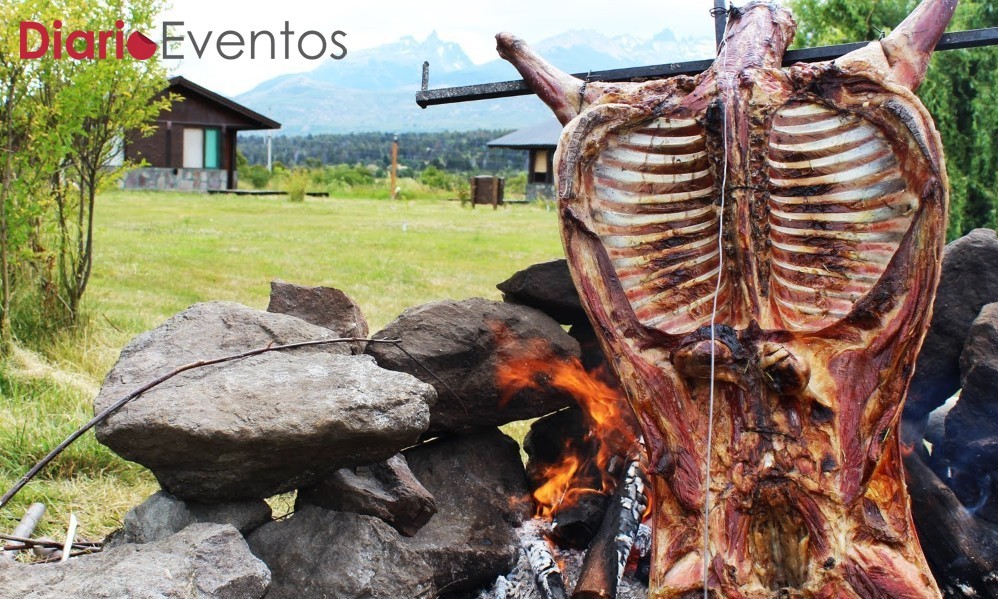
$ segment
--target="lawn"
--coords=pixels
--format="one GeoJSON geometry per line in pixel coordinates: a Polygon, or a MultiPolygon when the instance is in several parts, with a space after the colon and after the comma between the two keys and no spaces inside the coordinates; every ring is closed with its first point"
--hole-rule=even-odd
{"type": "MultiPolygon", "coordinates": [[[[178,193],[143,193],[118,191],[101,197],[97,211],[96,258],[92,280],[85,300],[86,324],[55,340],[22,339],[13,356],[0,366],[0,484],[6,490],[41,456],[92,415],[92,397],[123,346],[136,335],[196,302],[227,299],[265,310],[272,278],[310,285],[330,285],[343,290],[362,307],[374,333],[408,307],[435,300],[480,297],[501,299],[495,286],[518,269],[562,256],[555,212],[538,205],[518,205],[501,209],[461,207],[460,203],[434,200],[309,199],[301,204],[278,198],[250,198],[178,193]]],[[[11,531],[28,503],[42,500],[49,507],[41,533],[59,535],[72,510],[80,519],[80,537],[98,538],[118,526],[125,511],[156,489],[156,482],[144,469],[123,461],[97,443],[91,433],[78,441],[0,513],[0,530],[11,531]]]]}

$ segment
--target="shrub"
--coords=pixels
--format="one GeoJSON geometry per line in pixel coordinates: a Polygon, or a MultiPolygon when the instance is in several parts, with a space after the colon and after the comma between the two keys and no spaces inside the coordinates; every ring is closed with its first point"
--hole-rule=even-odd
{"type": "Polygon", "coordinates": [[[285,186],[291,202],[303,202],[308,187],[310,183],[310,176],[308,171],[304,169],[295,169],[288,174],[285,180],[285,186]]]}

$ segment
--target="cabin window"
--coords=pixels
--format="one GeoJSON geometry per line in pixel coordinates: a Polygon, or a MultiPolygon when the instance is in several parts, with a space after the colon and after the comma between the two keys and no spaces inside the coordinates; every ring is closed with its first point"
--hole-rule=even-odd
{"type": "Polygon", "coordinates": [[[214,169],[221,168],[221,131],[216,128],[184,128],[183,135],[183,168],[205,168],[214,169]]]}
{"type": "Polygon", "coordinates": [[[204,168],[204,130],[199,128],[187,128],[185,127],[183,131],[183,168],[204,168]]]}
{"type": "Polygon", "coordinates": [[[221,135],[219,129],[206,129],[204,141],[204,168],[215,169],[221,168],[221,135]]]}
{"type": "Polygon", "coordinates": [[[545,183],[549,181],[548,169],[549,154],[548,150],[538,149],[533,152],[533,162],[531,176],[531,183],[545,183]]]}

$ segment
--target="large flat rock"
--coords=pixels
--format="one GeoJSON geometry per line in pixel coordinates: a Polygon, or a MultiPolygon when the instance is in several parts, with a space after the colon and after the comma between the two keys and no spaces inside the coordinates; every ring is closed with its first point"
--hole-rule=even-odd
{"type": "Polygon", "coordinates": [[[373,337],[377,339],[398,339],[404,352],[390,344],[370,344],[365,352],[375,357],[381,367],[411,374],[437,388],[438,400],[432,411],[428,435],[473,430],[541,416],[575,403],[571,396],[540,381],[534,386],[506,397],[498,379],[500,371],[513,361],[524,358],[545,362],[580,358],[579,343],[565,332],[554,320],[533,308],[476,298],[466,300],[433,302],[409,309],[373,337]]]}
{"type": "MultiPolygon", "coordinates": [[[[386,459],[417,440],[429,423],[429,406],[436,400],[433,388],[406,374],[380,369],[369,356],[351,356],[347,346],[336,345],[273,352],[184,372],[149,391],[97,426],[97,438],[123,457],[148,467],[167,491],[181,499],[214,502],[266,497],[316,482],[323,475],[343,467],[386,459]]],[[[216,302],[195,305],[127,344],[94,403],[97,412],[148,381],[198,359],[240,352],[259,347],[332,337],[336,334],[289,316],[263,312],[232,303],[216,302]]]]}

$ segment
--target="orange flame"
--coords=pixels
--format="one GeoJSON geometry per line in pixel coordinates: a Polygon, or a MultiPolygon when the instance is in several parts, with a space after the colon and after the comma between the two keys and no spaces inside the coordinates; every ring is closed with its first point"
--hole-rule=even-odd
{"type": "Polygon", "coordinates": [[[559,506],[572,504],[577,493],[572,490],[585,483],[583,472],[587,460],[594,459],[601,478],[600,484],[604,493],[611,493],[617,483],[607,470],[614,456],[625,457],[637,443],[637,425],[626,399],[619,389],[605,382],[606,375],[601,372],[587,372],[578,358],[557,356],[549,344],[542,339],[520,340],[512,336],[504,326],[496,324],[493,328],[500,343],[500,359],[497,371],[497,383],[502,392],[500,401],[503,406],[524,390],[556,390],[573,397],[583,410],[590,429],[586,440],[595,440],[598,450],[595,456],[579,456],[570,452],[563,456],[562,461],[545,469],[543,475],[546,482],[534,492],[538,516],[550,518],[559,506]]]}

